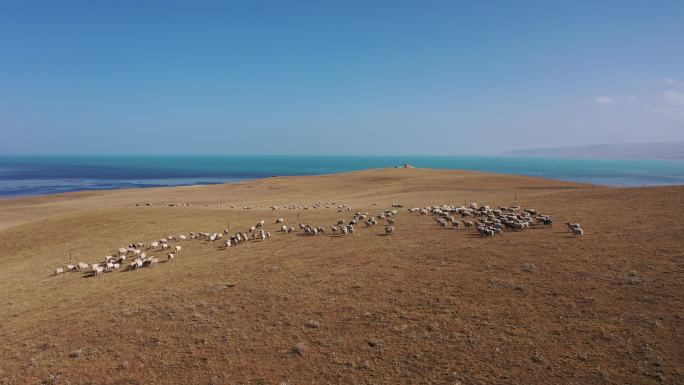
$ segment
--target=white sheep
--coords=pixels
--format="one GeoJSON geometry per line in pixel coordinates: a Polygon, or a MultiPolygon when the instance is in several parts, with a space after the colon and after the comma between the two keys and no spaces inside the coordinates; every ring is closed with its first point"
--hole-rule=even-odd
{"type": "Polygon", "coordinates": [[[583,236],[584,230],[580,228],[572,228],[572,232],[574,236],[583,236]]]}
{"type": "Polygon", "coordinates": [[[104,270],[104,268],[98,264],[92,264],[91,267],[91,275],[94,276],[99,276],[104,270]]]}
{"type": "Polygon", "coordinates": [[[176,256],[172,253],[169,253],[167,256],[167,260],[169,260],[169,261],[174,259],[175,257],[176,256]]]}
{"type": "Polygon", "coordinates": [[[54,274],[55,275],[63,274],[65,271],[63,267],[58,267],[60,268],[56,268],[54,274]]]}
{"type": "Polygon", "coordinates": [[[175,248],[176,253],[179,253],[181,251],[182,247],[180,245],[176,245],[175,248]]]}
{"type": "Polygon", "coordinates": [[[394,226],[389,226],[385,227],[386,236],[391,236],[393,233],[395,229],[394,226]]]}
{"type": "Polygon", "coordinates": [[[149,258],[143,261],[143,266],[151,267],[158,263],[159,262],[158,258],[152,257],[149,258]]]}
{"type": "Polygon", "coordinates": [[[143,264],[142,260],[138,259],[136,259],[128,266],[128,270],[135,270],[143,266],[143,264]]]}

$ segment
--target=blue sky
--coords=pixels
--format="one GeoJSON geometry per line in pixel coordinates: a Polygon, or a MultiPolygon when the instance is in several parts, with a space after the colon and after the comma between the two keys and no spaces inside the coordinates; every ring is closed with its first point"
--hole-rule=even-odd
{"type": "Polygon", "coordinates": [[[684,1],[569,1],[565,2],[349,1],[215,1],[7,1],[0,2],[0,154],[429,154],[452,155],[490,154],[511,149],[608,143],[684,141],[684,1]]]}

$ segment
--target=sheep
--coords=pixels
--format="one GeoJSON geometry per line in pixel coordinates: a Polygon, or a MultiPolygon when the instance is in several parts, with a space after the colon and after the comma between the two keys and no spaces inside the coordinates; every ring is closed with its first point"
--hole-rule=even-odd
{"type": "Polygon", "coordinates": [[[331,226],[331,232],[334,234],[336,234],[338,230],[337,226],[331,226]]]}
{"type": "Polygon", "coordinates": [[[287,233],[288,231],[288,227],[284,225],[282,225],[280,231],[283,233],[287,233]]]}
{"type": "Polygon", "coordinates": [[[459,229],[461,224],[458,220],[454,220],[451,222],[453,227],[457,229],[459,229]]]}
{"type": "Polygon", "coordinates": [[[55,276],[61,274],[63,274],[65,271],[63,267],[58,267],[57,269],[56,267],[54,274],[55,276]]]}
{"type": "Polygon", "coordinates": [[[147,267],[151,267],[158,263],[158,258],[152,257],[149,258],[143,261],[143,266],[147,267]]]}
{"type": "Polygon", "coordinates": [[[539,219],[544,227],[553,227],[553,221],[551,217],[547,216],[544,215],[544,216],[539,217],[539,219]]]}
{"type": "Polygon", "coordinates": [[[91,275],[94,276],[99,276],[104,270],[104,268],[98,264],[92,264],[91,267],[91,275]]]}
{"type": "Polygon", "coordinates": [[[123,261],[124,263],[127,257],[125,255],[121,255],[123,256],[119,256],[116,260],[116,263],[121,263],[122,265],[123,261]]]}
{"type": "Polygon", "coordinates": [[[279,224],[284,222],[284,219],[282,218],[278,218],[277,220],[276,218],[275,224],[279,224]]]}
{"type": "Polygon", "coordinates": [[[387,236],[391,236],[393,233],[395,229],[394,226],[389,226],[385,227],[385,232],[387,236]]]}
{"type": "Polygon", "coordinates": [[[76,266],[72,264],[67,264],[66,267],[66,271],[73,272],[71,271],[76,271],[76,266]]]}
{"type": "Polygon", "coordinates": [[[128,270],[135,270],[143,266],[143,264],[142,260],[138,259],[136,259],[128,266],[128,270]]]}
{"type": "Polygon", "coordinates": [[[175,248],[175,252],[178,253],[181,251],[182,247],[180,245],[176,245],[175,248]]]}
{"type": "Polygon", "coordinates": [[[573,231],[575,229],[580,229],[581,227],[582,226],[578,223],[572,223],[566,222],[567,228],[568,226],[568,231],[573,231]]]}
{"type": "Polygon", "coordinates": [[[188,238],[184,235],[179,235],[179,239],[181,240],[185,240],[188,238]]]}
{"type": "Polygon", "coordinates": [[[176,256],[172,253],[169,253],[167,256],[167,260],[169,260],[169,261],[174,259],[175,257],[176,256]]]}
{"type": "Polygon", "coordinates": [[[77,262],[77,267],[78,271],[83,271],[87,269],[88,268],[88,264],[84,262],[79,262],[78,264],[77,262]]]}
{"type": "Polygon", "coordinates": [[[580,228],[572,228],[572,232],[574,236],[583,236],[584,230],[580,228]]]}
{"type": "Polygon", "coordinates": [[[127,253],[127,249],[122,247],[123,248],[119,248],[118,251],[119,254],[123,255],[127,253]]]}
{"type": "Polygon", "coordinates": [[[159,242],[155,241],[153,242],[151,242],[149,246],[149,249],[155,249],[159,246],[159,242]]]}
{"type": "Polygon", "coordinates": [[[472,228],[474,226],[474,222],[470,221],[463,221],[464,227],[467,228],[472,228]]]}
{"type": "Polygon", "coordinates": [[[225,246],[226,248],[231,247],[232,243],[232,238],[225,241],[225,246]]]}

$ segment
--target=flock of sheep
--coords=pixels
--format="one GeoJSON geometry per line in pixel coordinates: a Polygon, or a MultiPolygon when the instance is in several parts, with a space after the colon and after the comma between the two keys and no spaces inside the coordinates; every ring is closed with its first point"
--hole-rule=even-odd
{"type": "MultiPolygon", "coordinates": [[[[84,262],[80,262],[55,269],[55,275],[70,272],[83,272],[93,276],[99,276],[103,273],[113,272],[122,269],[126,260],[131,262],[125,267],[128,271],[154,266],[160,262],[158,258],[146,253],[158,252],[167,253],[166,260],[173,261],[183,248],[180,244],[172,245],[170,243],[191,240],[204,240],[212,244],[226,237],[224,244],[226,248],[246,243],[250,240],[265,240],[271,238],[271,233],[265,230],[265,221],[261,220],[244,232],[239,231],[231,235],[228,228],[216,233],[192,232],[188,235],[169,236],[148,243],[138,242],[118,249],[115,253],[105,256],[101,261],[89,264],[84,262]]],[[[523,231],[530,228],[552,227],[553,221],[550,215],[538,213],[535,209],[522,209],[518,206],[492,208],[488,206],[471,203],[468,207],[447,205],[409,208],[407,212],[434,216],[438,226],[446,228],[450,225],[454,228],[474,229],[479,236],[486,237],[500,235],[505,231],[523,231]]],[[[372,217],[368,212],[356,212],[349,221],[341,219],[329,228],[333,236],[353,235],[361,224],[368,228],[376,226],[384,220],[384,234],[391,237],[395,231],[395,217],[399,212],[394,209],[404,207],[399,204],[392,204],[393,210],[384,211],[372,217]]],[[[327,231],[325,226],[300,223],[299,227],[303,235],[310,236],[324,235],[327,231]]],[[[279,226],[281,234],[290,234],[295,232],[295,226],[284,225],[284,218],[277,218],[274,223],[279,226]]],[[[565,223],[573,235],[580,236],[585,233],[578,223],[565,223]]],[[[351,207],[345,204],[337,206],[338,212],[350,211],[351,207]]],[[[325,207],[330,208],[331,204],[315,203],[312,208],[325,207]]],[[[279,206],[272,206],[271,210],[278,210],[279,206]]]]}
{"type": "MultiPolygon", "coordinates": [[[[500,235],[505,231],[522,231],[530,228],[541,227],[553,227],[553,220],[550,215],[539,213],[533,208],[523,209],[516,205],[505,207],[492,208],[486,205],[479,206],[475,203],[471,203],[468,207],[462,206],[458,207],[446,205],[421,208],[409,208],[407,211],[424,215],[432,214],[440,227],[448,227],[450,223],[454,228],[459,229],[463,223],[463,229],[474,228],[480,236],[490,236],[500,235]]],[[[565,223],[574,236],[582,236],[584,232],[579,223],[565,223]]]]}
{"type": "MultiPolygon", "coordinates": [[[[267,208],[274,210],[288,209],[289,210],[303,210],[323,208],[329,209],[336,207],[338,212],[347,211],[351,211],[351,207],[347,204],[339,204],[335,202],[316,202],[310,205],[295,204],[287,205],[272,205],[267,208]]],[[[169,202],[165,201],[158,204],[163,207],[192,207],[193,203],[179,202],[169,202]]],[[[235,209],[235,205],[227,205],[223,203],[219,203],[215,205],[218,208],[225,208],[235,209]]],[[[249,210],[256,209],[256,206],[245,205],[238,209],[249,210]]],[[[136,206],[152,206],[152,204],[148,202],[143,204],[137,203],[136,206]]],[[[208,207],[209,203],[205,203],[204,206],[208,207]]],[[[372,203],[373,207],[378,203],[372,203]]]]}

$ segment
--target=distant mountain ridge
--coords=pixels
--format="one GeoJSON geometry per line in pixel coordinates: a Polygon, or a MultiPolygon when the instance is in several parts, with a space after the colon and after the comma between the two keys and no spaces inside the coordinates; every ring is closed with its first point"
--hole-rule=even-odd
{"type": "Polygon", "coordinates": [[[617,144],[607,144],[584,146],[580,146],[553,148],[542,148],[513,150],[502,153],[503,156],[525,157],[588,158],[601,159],[652,159],[675,160],[684,160],[684,142],[673,142],[669,143],[639,143],[617,144]]]}

